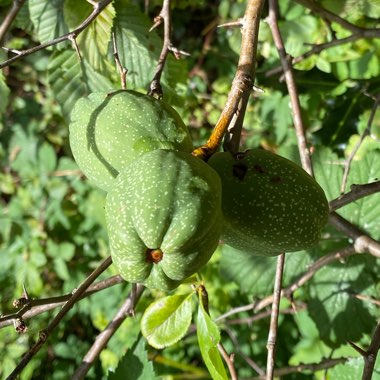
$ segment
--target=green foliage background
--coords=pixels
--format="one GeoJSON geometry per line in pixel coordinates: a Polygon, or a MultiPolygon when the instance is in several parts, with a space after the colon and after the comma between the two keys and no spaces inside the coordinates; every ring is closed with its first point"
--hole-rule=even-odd
{"type": "MultiPolygon", "coordinates": [[[[50,297],[71,292],[108,253],[103,213],[104,193],[88,184],[73,160],[68,143],[68,126],[70,111],[77,99],[93,91],[120,88],[120,81],[112,56],[111,30],[115,34],[121,62],[128,68],[127,87],[146,92],[161,50],[162,32],[160,28],[147,33],[162,3],[151,0],[146,14],[141,1],[116,0],[77,38],[81,61],[68,41],[38,52],[15,62],[0,73],[0,310],[3,315],[13,312],[12,300],[21,296],[24,284],[32,298],[50,297]]],[[[347,343],[348,339],[366,348],[380,314],[378,305],[353,296],[357,294],[380,300],[380,271],[377,259],[367,254],[361,254],[325,266],[304,286],[294,294],[294,303],[307,305],[295,314],[281,314],[276,367],[319,362],[325,357],[351,357],[350,361],[327,371],[328,379],[358,379],[363,362],[347,343]]],[[[295,65],[307,136],[314,151],[313,160],[316,177],[330,200],[340,195],[344,160],[348,157],[367,125],[373,102],[365,93],[378,95],[380,87],[380,39],[358,39],[311,56],[295,65]]],[[[238,60],[241,34],[238,28],[214,28],[218,24],[243,17],[246,1],[173,0],[173,45],[192,54],[178,61],[170,55],[163,76],[164,99],[177,109],[190,129],[196,146],[205,142],[223,109],[238,60]]],[[[189,333],[178,343],[162,351],[149,347],[139,335],[139,319],[149,303],[165,294],[147,291],[138,305],[135,318],[128,319],[117,332],[88,375],[88,379],[107,379],[111,370],[110,380],[125,379],[125,370],[131,371],[129,379],[185,379],[188,374],[195,379],[211,378],[202,361],[195,333],[189,333]]],[[[128,283],[110,288],[79,302],[55,331],[44,348],[22,373],[21,379],[66,379],[76,369],[98,333],[106,326],[131,289],[128,283]]],[[[260,28],[256,84],[264,90],[263,94],[254,93],[248,106],[242,139],[244,149],[260,145],[299,162],[297,145],[286,88],[279,74],[267,75],[280,64],[268,25],[263,21],[260,28]]],[[[222,245],[201,274],[209,294],[211,316],[215,318],[232,309],[272,294],[276,258],[251,258],[222,245]]],[[[7,48],[20,50],[49,41],[73,29],[91,13],[92,6],[84,0],[28,0],[20,11],[5,42],[7,48]]],[[[336,23],[329,24],[292,0],[280,1],[280,25],[288,54],[298,56],[307,52],[311,45],[350,35],[348,31],[336,23]]],[[[265,369],[269,318],[247,323],[230,324],[230,318],[218,322],[222,340],[228,352],[236,352],[235,364],[240,379],[253,378],[256,374],[243,358],[248,356],[265,369]]],[[[49,312],[27,321],[28,333],[19,336],[11,326],[0,329],[0,377],[5,379],[53,315],[49,312]]],[[[346,186],[371,182],[380,176],[380,116],[377,112],[372,128],[355,157],[346,186]]],[[[350,243],[346,236],[327,225],[319,245],[311,250],[287,255],[284,286],[291,284],[317,259],[350,243]]],[[[380,15],[380,1],[336,1],[326,0],[319,3],[348,21],[366,28],[376,28],[380,15]]],[[[339,213],[376,239],[380,240],[380,193],[345,206],[339,213]]],[[[285,379],[323,379],[324,372],[287,375],[285,379]]],[[[12,1],[0,0],[0,21],[5,15],[12,1]]],[[[240,320],[251,317],[252,312],[238,313],[240,320]]],[[[117,273],[112,266],[101,279],[117,273]]],[[[178,294],[189,292],[189,285],[182,285],[178,294]]],[[[4,62],[8,55],[2,50],[0,60],[4,62]]],[[[373,378],[380,379],[380,364],[373,378]]],[[[282,309],[291,306],[284,299],[282,309]]]]}

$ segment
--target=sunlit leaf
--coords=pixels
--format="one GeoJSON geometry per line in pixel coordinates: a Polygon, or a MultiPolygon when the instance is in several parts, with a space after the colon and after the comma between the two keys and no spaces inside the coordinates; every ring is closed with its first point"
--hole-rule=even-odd
{"type": "Polygon", "coordinates": [[[192,311],[192,294],[185,294],[183,295],[173,295],[162,298],[152,303],[146,310],[143,315],[141,322],[141,331],[143,335],[147,340],[149,344],[156,348],[163,348],[172,345],[181,339],[186,333],[191,323],[192,311]]]}
{"type": "MultiPolygon", "coordinates": [[[[30,16],[32,21],[37,32],[38,37],[42,44],[63,35],[69,31],[63,16],[63,10],[64,0],[52,0],[48,1],[44,0],[28,0],[30,16]]],[[[57,48],[62,48],[65,46],[58,43],[57,48]]]]}

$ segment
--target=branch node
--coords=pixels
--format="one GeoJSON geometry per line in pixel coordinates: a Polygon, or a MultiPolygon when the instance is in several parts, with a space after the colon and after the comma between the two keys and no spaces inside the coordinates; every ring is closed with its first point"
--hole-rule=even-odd
{"type": "Polygon", "coordinates": [[[154,23],[150,29],[149,30],[150,33],[152,31],[159,26],[164,22],[164,18],[160,15],[159,15],[154,18],[154,23]]]}
{"type": "Polygon", "coordinates": [[[13,321],[14,327],[16,332],[20,334],[23,334],[27,332],[28,328],[26,325],[25,321],[21,318],[18,318],[13,321]]]}

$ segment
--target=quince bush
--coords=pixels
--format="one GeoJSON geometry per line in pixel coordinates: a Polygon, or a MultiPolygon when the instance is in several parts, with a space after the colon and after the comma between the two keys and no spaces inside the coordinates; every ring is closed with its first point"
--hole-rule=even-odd
{"type": "Polygon", "coordinates": [[[90,180],[108,192],[106,202],[106,217],[112,259],[122,277],[127,281],[166,291],[174,289],[208,262],[222,237],[225,243],[249,254],[271,256],[310,248],[318,242],[321,230],[327,221],[328,205],[324,192],[314,179],[294,163],[270,152],[256,149],[234,155],[228,152],[220,152],[213,155],[207,163],[191,154],[193,146],[188,130],[175,110],[162,101],[133,91],[122,91],[107,93],[94,93],[86,98],[79,99],[74,108],[70,128],[70,143],[77,163],[90,180]]]}

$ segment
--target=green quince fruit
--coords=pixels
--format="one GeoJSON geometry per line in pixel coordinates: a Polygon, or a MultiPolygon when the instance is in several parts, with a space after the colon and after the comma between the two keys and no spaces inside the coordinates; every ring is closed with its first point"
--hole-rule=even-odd
{"type": "Polygon", "coordinates": [[[328,220],[329,207],[324,191],[314,179],[295,163],[273,153],[260,149],[255,149],[234,155],[227,152],[215,153],[208,162],[220,175],[222,182],[222,207],[225,223],[222,238],[225,243],[237,249],[254,254],[272,256],[285,252],[292,252],[310,248],[319,242],[321,230],[328,220]]]}
{"type": "Polygon", "coordinates": [[[69,127],[70,135],[70,144],[73,155],[78,165],[89,180],[99,187],[107,191],[113,186],[114,180],[122,169],[142,154],[157,149],[170,149],[191,152],[193,148],[191,138],[187,129],[177,112],[170,106],[163,101],[134,91],[119,90],[110,93],[104,92],[92,93],[88,97],[80,98],[74,106],[69,127]]]}
{"type": "Polygon", "coordinates": [[[115,184],[107,195],[106,202],[106,218],[112,259],[122,277],[129,282],[142,283],[148,287],[160,289],[165,291],[173,289],[207,263],[218,245],[222,227],[221,202],[221,182],[217,173],[203,161],[185,152],[165,150],[156,150],[145,154],[133,162],[119,174],[115,184]]]}

